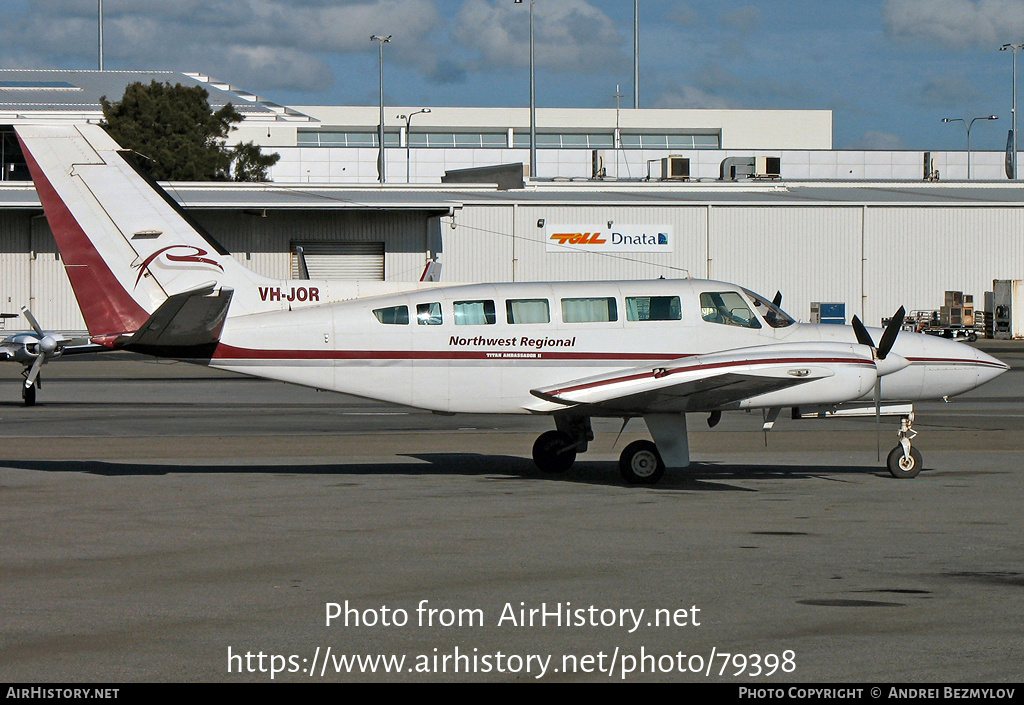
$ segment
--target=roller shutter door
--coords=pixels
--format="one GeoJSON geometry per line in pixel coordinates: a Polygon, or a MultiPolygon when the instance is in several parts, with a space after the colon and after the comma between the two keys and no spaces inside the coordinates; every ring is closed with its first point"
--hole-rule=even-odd
{"type": "Polygon", "coordinates": [[[298,257],[294,254],[296,245],[302,248],[310,279],[319,280],[384,280],[384,260],[385,244],[381,242],[307,241],[292,241],[291,275],[294,279],[301,277],[298,257]]]}

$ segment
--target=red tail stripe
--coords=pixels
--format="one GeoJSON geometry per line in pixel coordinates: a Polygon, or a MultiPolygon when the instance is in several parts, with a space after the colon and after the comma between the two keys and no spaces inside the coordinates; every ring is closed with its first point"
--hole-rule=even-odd
{"type": "Polygon", "coordinates": [[[82,228],[40,168],[23,141],[19,137],[24,155],[49,224],[90,334],[99,335],[136,331],[150,316],[127,292],[111,271],[82,228]]]}

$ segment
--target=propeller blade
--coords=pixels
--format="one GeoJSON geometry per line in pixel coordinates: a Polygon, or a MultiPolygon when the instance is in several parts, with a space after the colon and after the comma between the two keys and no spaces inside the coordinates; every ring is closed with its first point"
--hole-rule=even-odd
{"type": "Polygon", "coordinates": [[[772,301],[773,305],[778,309],[781,305],[783,297],[781,291],[777,291],[772,301]]]}
{"type": "Polygon", "coordinates": [[[22,312],[35,332],[40,336],[44,336],[44,333],[36,319],[26,305],[21,307],[22,312]]]}
{"type": "Polygon", "coordinates": [[[40,354],[34,361],[27,375],[26,376],[24,385],[26,389],[31,388],[34,384],[41,368],[45,361],[45,355],[40,354]]]}
{"type": "Polygon", "coordinates": [[[869,333],[864,325],[856,315],[854,315],[851,321],[858,343],[874,348],[874,343],[869,333]]]}
{"type": "Polygon", "coordinates": [[[902,305],[893,317],[883,333],[878,350],[878,358],[884,360],[890,351],[901,328],[905,315],[905,309],[902,305]]]}

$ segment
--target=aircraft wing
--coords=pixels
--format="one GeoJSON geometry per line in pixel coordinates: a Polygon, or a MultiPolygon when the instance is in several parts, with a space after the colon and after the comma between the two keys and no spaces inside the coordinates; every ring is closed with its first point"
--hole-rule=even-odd
{"type": "MultiPolygon", "coordinates": [[[[743,402],[761,398],[769,400],[772,393],[836,377],[827,387],[819,386],[808,398],[829,397],[831,401],[840,402],[857,398],[866,392],[875,379],[874,364],[867,349],[857,345],[826,343],[813,344],[777,344],[681,358],[656,366],[645,366],[571,381],[553,386],[530,390],[542,403],[526,407],[531,411],[548,413],[569,407],[585,407],[587,412],[605,415],[696,412],[740,408],[743,402]]],[[[777,405],[788,406],[790,401],[777,405]]]]}

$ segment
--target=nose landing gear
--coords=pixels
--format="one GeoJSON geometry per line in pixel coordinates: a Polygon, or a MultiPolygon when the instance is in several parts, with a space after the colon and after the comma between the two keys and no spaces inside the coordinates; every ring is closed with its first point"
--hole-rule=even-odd
{"type": "Polygon", "coordinates": [[[911,441],[919,433],[913,429],[914,412],[901,417],[901,426],[898,432],[899,444],[890,451],[887,458],[887,466],[891,475],[898,479],[908,479],[916,477],[922,468],[922,457],[919,451],[911,446],[911,441]]]}

